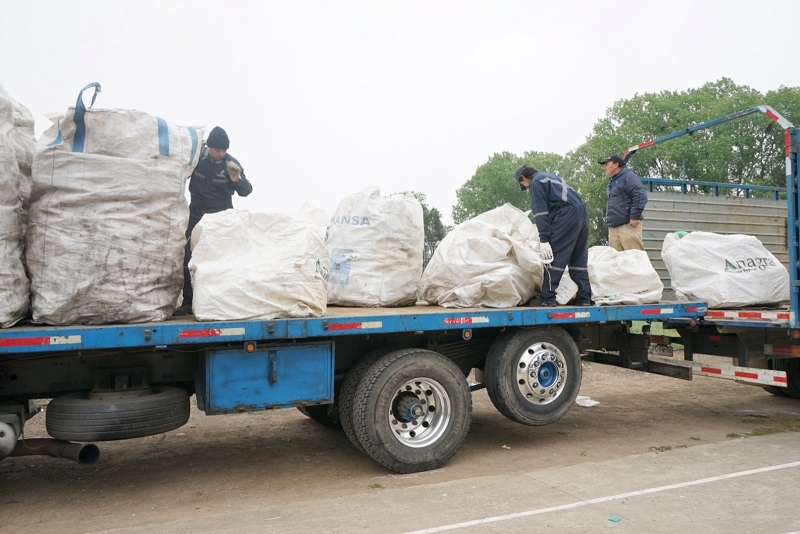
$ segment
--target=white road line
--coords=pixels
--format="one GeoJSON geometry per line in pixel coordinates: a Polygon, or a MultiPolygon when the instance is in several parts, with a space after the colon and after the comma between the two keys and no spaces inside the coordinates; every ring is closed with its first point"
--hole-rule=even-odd
{"type": "Polygon", "coordinates": [[[551,507],[463,522],[410,532],[405,534],[427,534],[498,522],[576,508],[584,506],[655,493],[713,482],[789,468],[800,467],[800,461],[743,471],[669,485],[651,488],[615,495],[602,497],[551,507]]]}

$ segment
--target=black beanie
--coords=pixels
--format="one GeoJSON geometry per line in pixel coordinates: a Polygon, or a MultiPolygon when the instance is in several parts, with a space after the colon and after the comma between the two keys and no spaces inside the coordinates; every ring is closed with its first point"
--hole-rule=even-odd
{"type": "Polygon", "coordinates": [[[227,134],[223,128],[216,126],[211,131],[209,135],[206,143],[208,147],[218,149],[223,149],[227,150],[229,147],[229,139],[227,134]]]}

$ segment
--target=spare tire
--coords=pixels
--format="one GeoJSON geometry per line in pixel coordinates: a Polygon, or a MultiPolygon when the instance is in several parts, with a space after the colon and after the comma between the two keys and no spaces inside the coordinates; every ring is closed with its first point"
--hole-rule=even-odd
{"type": "Polygon", "coordinates": [[[90,392],[69,393],[51,400],[46,411],[46,428],[49,435],[57,439],[72,441],[107,441],[142,437],[161,433],[178,428],[189,420],[190,406],[188,392],[182,388],[153,386],[149,393],[138,396],[126,396],[119,398],[90,398],[90,392]]]}

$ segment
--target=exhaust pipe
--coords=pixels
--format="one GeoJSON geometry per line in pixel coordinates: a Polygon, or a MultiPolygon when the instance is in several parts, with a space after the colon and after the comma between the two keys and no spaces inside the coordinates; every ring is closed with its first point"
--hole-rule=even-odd
{"type": "Polygon", "coordinates": [[[83,465],[93,465],[98,461],[100,454],[99,448],[93,444],[81,444],[65,441],[47,438],[35,438],[33,439],[24,439],[18,440],[15,447],[9,456],[23,456],[44,455],[71,460],[83,465]]]}
{"type": "Polygon", "coordinates": [[[17,442],[17,433],[15,427],[8,423],[0,421],[0,460],[10,455],[16,446],[17,442]]]}

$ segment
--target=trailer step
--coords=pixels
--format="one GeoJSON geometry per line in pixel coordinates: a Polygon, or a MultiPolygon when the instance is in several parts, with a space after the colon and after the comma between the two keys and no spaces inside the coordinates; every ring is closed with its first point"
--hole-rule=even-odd
{"type": "Polygon", "coordinates": [[[686,367],[691,369],[692,376],[703,376],[733,380],[739,382],[756,385],[786,387],[787,383],[786,371],[782,371],[766,369],[721,365],[711,365],[690,361],[670,359],[651,355],[649,359],[651,363],[655,362],[686,367]]]}

